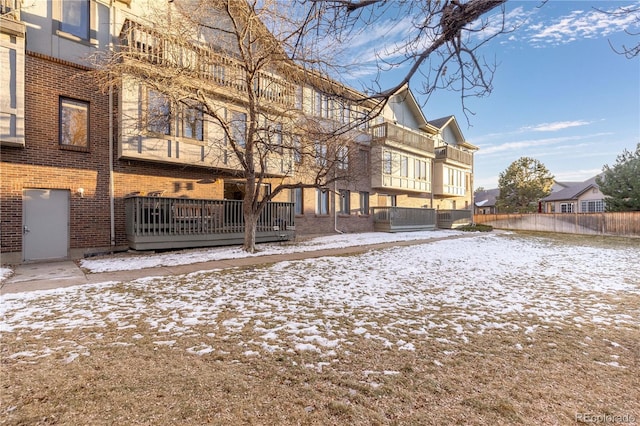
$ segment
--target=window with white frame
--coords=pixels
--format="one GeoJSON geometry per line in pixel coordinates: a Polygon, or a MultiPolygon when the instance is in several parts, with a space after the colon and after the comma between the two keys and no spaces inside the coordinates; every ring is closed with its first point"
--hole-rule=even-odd
{"type": "Polygon", "coordinates": [[[573,213],[573,203],[561,203],[560,206],[561,213],[573,213]]]}
{"type": "Polygon", "coordinates": [[[591,213],[604,212],[605,208],[604,201],[602,200],[586,200],[581,202],[581,213],[591,213]]]}
{"type": "Polygon", "coordinates": [[[293,152],[293,161],[296,163],[301,163],[302,159],[302,148],[300,140],[301,139],[297,136],[293,136],[292,142],[293,152]]]}
{"type": "Polygon", "coordinates": [[[445,180],[445,190],[448,194],[457,195],[464,195],[466,191],[466,185],[465,172],[461,170],[444,166],[445,180]]]}
{"type": "Polygon", "coordinates": [[[428,172],[427,162],[425,160],[415,159],[414,167],[415,179],[420,180],[427,180],[428,172]]]}
{"type": "Polygon", "coordinates": [[[77,100],[66,98],[60,98],[59,111],[60,122],[59,129],[59,142],[61,146],[70,146],[84,148],[89,148],[89,103],[84,101],[77,100]]]}
{"type": "Polygon", "coordinates": [[[84,40],[89,40],[90,34],[90,0],[61,0],[61,18],[59,26],[60,31],[70,34],[84,40]]]}
{"type": "Polygon", "coordinates": [[[316,165],[320,166],[321,167],[326,167],[327,165],[327,145],[316,140],[315,145],[315,159],[316,165]]]}
{"type": "Polygon", "coordinates": [[[204,138],[204,127],[203,112],[200,107],[192,106],[183,108],[182,132],[182,136],[186,138],[194,139],[202,142],[204,138]]]}
{"type": "Polygon", "coordinates": [[[339,147],[336,154],[337,168],[341,170],[347,170],[348,168],[349,163],[348,152],[348,147],[344,146],[340,146],[342,147],[339,147]]]}
{"type": "Polygon", "coordinates": [[[171,132],[171,106],[168,97],[157,91],[150,89],[147,92],[146,127],[149,132],[164,135],[169,135],[171,132]]]}
{"type": "Polygon", "coordinates": [[[247,115],[248,114],[236,111],[231,111],[231,122],[230,122],[232,137],[236,145],[242,148],[246,147],[247,127],[247,115]]]}
{"type": "Polygon", "coordinates": [[[320,188],[316,190],[316,215],[329,215],[329,193],[328,189],[320,188]]]}
{"type": "Polygon", "coordinates": [[[271,148],[278,153],[283,154],[283,127],[282,123],[274,123],[270,128],[270,144],[271,148]]]}
{"type": "Polygon", "coordinates": [[[401,154],[400,159],[400,176],[403,177],[408,177],[408,157],[401,154]]]}
{"type": "Polygon", "coordinates": [[[393,162],[392,153],[389,151],[384,151],[383,156],[383,173],[388,174],[392,174],[392,166],[393,162]]]}
{"type": "Polygon", "coordinates": [[[350,191],[348,190],[341,190],[339,191],[340,201],[340,209],[339,213],[342,214],[346,215],[350,214],[350,191]]]}

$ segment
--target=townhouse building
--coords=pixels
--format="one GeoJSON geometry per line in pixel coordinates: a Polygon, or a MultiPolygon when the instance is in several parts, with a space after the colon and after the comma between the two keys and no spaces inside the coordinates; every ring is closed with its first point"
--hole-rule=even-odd
{"type": "MultiPolygon", "coordinates": [[[[229,229],[229,217],[239,220],[244,181],[239,161],[220,123],[203,114],[200,107],[170,103],[157,87],[136,79],[123,79],[117,86],[104,90],[90,57],[97,52],[120,51],[123,59],[147,63],[152,76],[158,76],[175,47],[144,18],[148,0],[53,0],[45,2],[1,0],[0,47],[1,77],[0,110],[1,246],[3,263],[71,258],[132,248],[172,248],[231,243],[236,240],[222,238],[214,242],[202,235],[206,210],[207,226],[229,229]],[[162,211],[170,212],[172,223],[165,228],[173,233],[179,220],[180,234],[157,240],[165,231],[162,211]],[[146,221],[146,235],[135,237],[140,221],[146,221]]],[[[371,114],[374,104],[348,101],[359,94],[335,82],[326,83],[350,96],[330,96],[312,79],[300,79],[279,70],[259,74],[253,89],[273,111],[263,117],[272,149],[264,156],[260,185],[266,194],[279,184],[292,186],[275,197],[272,213],[286,208],[288,226],[274,226],[275,212],[259,241],[277,240],[295,235],[371,231],[376,229],[376,209],[387,214],[389,208],[404,208],[419,212],[436,209],[469,209],[472,203],[473,153],[477,148],[465,140],[454,116],[428,121],[408,86],[393,95],[380,114],[371,114]],[[348,147],[331,148],[330,144],[285,132],[302,118],[322,126],[347,127],[348,147]],[[349,178],[314,187],[310,170],[324,168],[323,157],[331,151],[334,161],[330,174],[349,173],[349,178]],[[316,153],[315,164],[303,161],[301,143],[316,153]]],[[[200,67],[196,78],[207,83],[209,100],[233,126],[232,133],[241,139],[248,122],[246,103],[242,101],[243,88],[233,78],[240,66],[229,52],[196,45],[180,47],[181,57],[206,58],[207,68],[200,67]]],[[[172,2],[154,2],[170,9],[172,2]]]]}

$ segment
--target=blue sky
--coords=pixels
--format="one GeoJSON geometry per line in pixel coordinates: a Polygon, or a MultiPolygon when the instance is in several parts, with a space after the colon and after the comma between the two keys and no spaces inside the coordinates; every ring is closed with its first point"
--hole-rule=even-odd
{"type": "MultiPolygon", "coordinates": [[[[540,1],[510,1],[506,5],[507,24],[518,24],[516,31],[498,36],[480,50],[479,54],[499,63],[493,82],[494,90],[489,97],[467,99],[467,107],[475,114],[469,116],[469,123],[463,112],[459,93],[442,91],[433,94],[423,108],[428,120],[454,114],[467,140],[480,148],[476,155],[475,172],[475,187],[494,188],[498,186],[498,175],[514,161],[523,156],[532,157],[542,162],[559,181],[583,181],[599,173],[605,164],[614,165],[617,156],[625,149],[633,150],[640,141],[640,57],[629,59],[615,53],[610,46],[633,45],[640,41],[640,35],[630,36],[625,31],[640,33],[640,2],[635,0],[623,1],[579,1],[551,0],[542,6],[540,1]],[[636,7],[635,15],[606,15],[595,9],[612,10],[620,7],[636,7]]],[[[407,17],[394,17],[392,22],[380,26],[377,36],[383,36],[386,44],[402,38],[410,24],[407,17]]],[[[361,50],[361,59],[379,48],[354,39],[350,43],[361,50]]],[[[427,99],[420,93],[421,80],[419,74],[410,86],[421,103],[427,99]]],[[[383,83],[392,84],[405,69],[385,72],[383,83]]],[[[366,61],[362,60],[360,81],[366,83],[366,61]]],[[[362,39],[378,40],[369,32],[362,39]]]]}

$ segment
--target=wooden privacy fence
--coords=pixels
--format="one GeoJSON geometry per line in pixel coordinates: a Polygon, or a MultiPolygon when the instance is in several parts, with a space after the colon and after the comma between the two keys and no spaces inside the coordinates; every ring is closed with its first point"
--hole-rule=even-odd
{"type": "Polygon", "coordinates": [[[494,214],[474,215],[474,223],[491,225],[496,228],[504,229],[581,234],[616,235],[623,236],[640,236],[640,211],[636,212],[615,212],[593,213],[565,213],[539,214],[494,214]]]}

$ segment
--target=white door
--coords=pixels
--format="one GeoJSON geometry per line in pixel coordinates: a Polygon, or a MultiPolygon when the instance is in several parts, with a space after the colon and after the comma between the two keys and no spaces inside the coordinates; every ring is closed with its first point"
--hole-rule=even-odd
{"type": "Polygon", "coordinates": [[[68,190],[37,189],[25,189],[23,193],[23,256],[25,261],[64,259],[68,257],[69,245],[69,208],[70,194],[68,190]]]}

